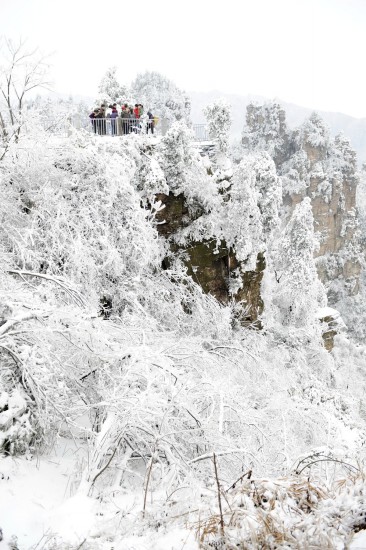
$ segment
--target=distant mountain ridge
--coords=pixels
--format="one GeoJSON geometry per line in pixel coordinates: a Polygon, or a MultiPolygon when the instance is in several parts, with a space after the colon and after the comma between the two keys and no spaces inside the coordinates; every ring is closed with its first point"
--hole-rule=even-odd
{"type": "MultiPolygon", "coordinates": [[[[240,137],[245,122],[246,110],[246,106],[251,102],[265,103],[272,100],[261,96],[251,95],[242,96],[242,95],[223,93],[215,90],[210,92],[188,92],[192,102],[191,109],[192,122],[197,123],[205,123],[205,118],[202,111],[205,106],[216,99],[222,97],[226,99],[232,106],[233,123],[232,126],[232,135],[236,138],[240,137]]],[[[366,162],[366,118],[357,118],[340,113],[315,110],[324,120],[329,125],[332,137],[343,131],[344,135],[349,138],[352,146],[356,150],[359,163],[366,162]]],[[[282,101],[276,98],[275,100],[282,105],[286,112],[287,125],[291,128],[301,125],[304,120],[316,109],[311,109],[282,101]]]]}

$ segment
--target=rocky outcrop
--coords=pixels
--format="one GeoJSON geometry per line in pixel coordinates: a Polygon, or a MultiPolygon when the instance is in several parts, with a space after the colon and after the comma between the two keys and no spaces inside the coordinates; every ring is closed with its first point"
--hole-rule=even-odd
{"type": "Polygon", "coordinates": [[[339,135],[332,144],[328,140],[325,145],[316,147],[312,145],[304,137],[300,144],[301,150],[305,153],[308,163],[308,185],[299,193],[288,193],[286,202],[293,207],[306,196],[311,198],[314,218],[315,230],[319,238],[319,248],[316,253],[318,273],[320,278],[328,288],[328,297],[331,303],[337,302],[338,296],[334,289],[333,281],[342,279],[345,291],[349,294],[356,294],[359,289],[360,264],[357,257],[358,253],[356,206],[356,192],[358,180],[355,154],[350,148],[347,141],[339,135]]]}
{"type": "Polygon", "coordinates": [[[322,337],[324,342],[324,346],[327,351],[331,351],[334,346],[334,339],[336,335],[342,333],[347,328],[341,317],[339,312],[332,308],[326,307],[319,310],[318,314],[318,318],[321,324],[322,328],[322,337]]]}
{"type": "Polygon", "coordinates": [[[295,206],[307,196],[311,199],[314,221],[314,228],[319,240],[319,248],[316,253],[318,274],[328,290],[329,303],[335,303],[339,298],[339,293],[356,294],[359,288],[360,264],[358,258],[359,249],[357,227],[356,204],[356,193],[358,178],[355,152],[351,148],[348,140],[341,135],[331,140],[327,127],[315,112],[298,130],[291,131],[286,128],[285,113],[277,103],[263,106],[248,106],[247,125],[243,133],[242,144],[247,151],[254,151],[260,148],[266,150],[270,153],[283,180],[283,188],[284,216],[289,218],[295,206]],[[335,281],[342,282],[335,285],[335,281]]]}
{"type": "Polygon", "coordinates": [[[174,233],[180,229],[188,226],[193,219],[183,195],[174,196],[171,192],[169,195],[160,194],[156,197],[164,204],[165,208],[157,213],[158,229],[159,234],[168,240],[172,251],[176,253],[184,253],[182,256],[188,273],[196,283],[202,287],[203,291],[212,295],[223,304],[229,303],[230,299],[243,304],[243,313],[241,317],[242,324],[253,324],[258,326],[258,318],[264,309],[260,289],[265,263],[263,255],[259,254],[255,271],[240,272],[239,264],[233,252],[229,250],[225,242],[217,243],[213,240],[191,241],[184,247],[177,245],[174,241],[174,233]],[[235,287],[241,287],[236,292],[232,292],[233,282],[235,287]],[[238,284],[238,271],[241,279],[238,284]]]}

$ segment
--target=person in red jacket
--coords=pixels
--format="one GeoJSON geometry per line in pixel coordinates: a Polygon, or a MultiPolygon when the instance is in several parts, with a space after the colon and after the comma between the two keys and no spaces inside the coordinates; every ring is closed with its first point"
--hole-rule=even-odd
{"type": "Polygon", "coordinates": [[[138,119],[140,117],[140,113],[139,106],[138,104],[135,104],[133,111],[134,114],[136,119],[138,119]]]}

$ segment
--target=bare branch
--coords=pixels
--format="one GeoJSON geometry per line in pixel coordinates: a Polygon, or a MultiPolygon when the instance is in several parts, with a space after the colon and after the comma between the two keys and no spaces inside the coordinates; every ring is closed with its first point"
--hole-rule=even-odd
{"type": "Polygon", "coordinates": [[[62,288],[75,302],[80,307],[85,307],[85,302],[84,297],[76,289],[71,286],[69,282],[64,279],[60,277],[47,275],[45,274],[33,272],[17,270],[9,270],[8,273],[11,274],[18,275],[22,277],[27,276],[32,277],[36,277],[44,279],[53,282],[62,288]]]}
{"type": "Polygon", "coordinates": [[[38,312],[34,311],[31,313],[27,313],[14,318],[7,321],[0,327],[0,337],[7,333],[12,327],[22,322],[32,319],[40,317],[46,317],[48,313],[42,312],[38,312]]]}
{"type": "MultiPolygon", "coordinates": [[[[9,139],[9,134],[14,136],[17,141],[21,130],[24,101],[27,94],[38,87],[49,88],[50,84],[46,77],[49,70],[49,66],[47,62],[47,56],[41,54],[38,49],[27,49],[26,41],[20,39],[17,43],[5,38],[3,41],[3,62],[0,66],[0,97],[5,105],[6,121],[3,114],[0,120],[0,136],[5,145],[9,139]],[[14,130],[10,133],[6,126],[8,126],[14,130]]],[[[0,159],[3,158],[7,151],[6,145],[0,159]]]]}

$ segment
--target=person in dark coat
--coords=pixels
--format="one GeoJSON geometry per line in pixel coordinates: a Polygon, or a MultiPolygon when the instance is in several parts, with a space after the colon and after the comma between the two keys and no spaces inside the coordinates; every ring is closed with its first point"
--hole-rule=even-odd
{"type": "Polygon", "coordinates": [[[147,113],[148,119],[146,130],[146,133],[150,132],[148,131],[150,130],[152,135],[153,133],[154,135],[154,116],[151,111],[151,109],[149,109],[147,113]]]}
{"type": "Polygon", "coordinates": [[[129,123],[130,111],[128,107],[127,107],[121,112],[122,124],[122,134],[125,135],[129,133],[129,123]]]}
{"type": "Polygon", "coordinates": [[[118,112],[116,108],[115,107],[111,109],[113,110],[112,111],[110,116],[111,120],[111,135],[114,136],[115,136],[117,132],[116,131],[117,127],[116,124],[116,120],[118,116],[118,112]]]}
{"type": "Polygon", "coordinates": [[[93,111],[89,116],[89,117],[91,120],[92,127],[95,134],[97,134],[97,120],[96,122],[97,115],[99,111],[99,109],[97,108],[93,110],[93,111]]]}
{"type": "Polygon", "coordinates": [[[100,135],[106,135],[106,105],[104,104],[102,104],[100,108],[99,113],[97,117],[97,118],[101,119],[98,121],[99,125],[99,131],[100,135]]]}

